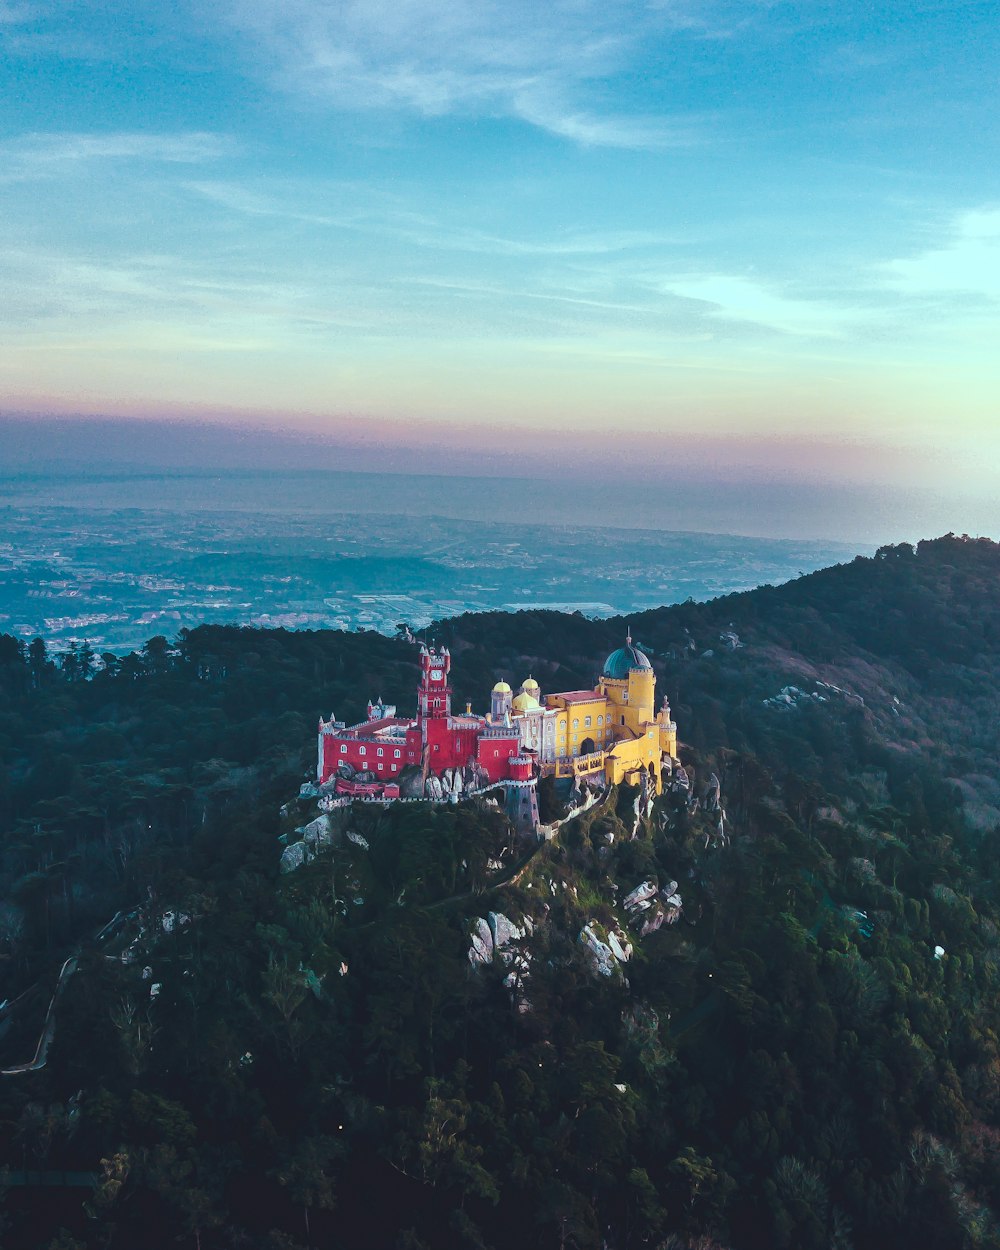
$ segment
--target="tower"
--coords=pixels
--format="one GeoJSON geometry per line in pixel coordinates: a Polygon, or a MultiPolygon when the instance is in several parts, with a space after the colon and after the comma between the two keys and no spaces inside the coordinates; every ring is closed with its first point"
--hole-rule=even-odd
{"type": "Polygon", "coordinates": [[[447,648],[442,648],[440,652],[422,646],[420,653],[421,679],[418,688],[418,717],[421,721],[436,719],[448,719],[451,715],[451,699],[452,691],[449,678],[451,658],[447,648]]]}
{"type": "Polygon", "coordinates": [[[612,721],[615,739],[642,736],[647,723],[654,719],[655,677],[648,657],[635,646],[629,632],[624,645],[607,657],[598,687],[608,700],[612,714],[612,721]]]}
{"type": "Polygon", "coordinates": [[[503,724],[507,722],[510,714],[512,699],[512,691],[510,685],[505,681],[501,680],[496,683],[491,692],[491,721],[495,724],[503,724]]]}
{"type": "Polygon", "coordinates": [[[511,758],[508,765],[509,777],[504,784],[506,814],[521,836],[537,833],[540,822],[537,795],[537,785],[533,760],[529,755],[520,755],[511,758]]]}

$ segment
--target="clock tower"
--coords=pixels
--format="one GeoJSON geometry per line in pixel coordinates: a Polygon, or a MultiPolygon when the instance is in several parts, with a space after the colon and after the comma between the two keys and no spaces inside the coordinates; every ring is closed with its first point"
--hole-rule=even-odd
{"type": "Polygon", "coordinates": [[[439,652],[422,646],[420,655],[421,679],[418,688],[418,714],[421,720],[436,719],[448,719],[451,714],[451,700],[452,690],[449,677],[451,660],[450,653],[447,648],[442,648],[439,652]]]}

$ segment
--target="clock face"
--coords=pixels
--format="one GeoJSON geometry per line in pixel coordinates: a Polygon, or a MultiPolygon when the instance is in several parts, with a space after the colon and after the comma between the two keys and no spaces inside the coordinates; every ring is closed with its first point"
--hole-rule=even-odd
{"type": "Polygon", "coordinates": [[[430,673],[431,680],[436,681],[440,681],[443,675],[441,669],[433,669],[430,673]]]}

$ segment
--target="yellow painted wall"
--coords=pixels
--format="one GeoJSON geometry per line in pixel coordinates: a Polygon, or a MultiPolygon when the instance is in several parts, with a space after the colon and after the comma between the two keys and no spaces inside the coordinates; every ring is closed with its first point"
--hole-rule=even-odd
{"type": "Polygon", "coordinates": [[[560,753],[570,755],[579,754],[582,742],[587,738],[592,738],[596,751],[606,748],[612,739],[608,736],[606,723],[598,724],[598,717],[605,723],[611,712],[604,697],[596,690],[593,700],[566,704],[559,693],[546,696],[546,706],[560,708],[557,724],[557,744],[566,747],[560,753]],[[585,723],[589,716],[591,722],[589,726],[585,723]]]}
{"type": "Polygon", "coordinates": [[[593,700],[568,703],[557,693],[546,695],[546,707],[559,709],[557,721],[557,755],[570,757],[565,765],[557,765],[557,775],[570,776],[593,771],[593,766],[582,767],[573,756],[579,755],[580,744],[587,736],[593,739],[596,751],[602,754],[603,769],[609,782],[619,785],[640,768],[648,768],[652,763],[657,791],[661,789],[660,768],[663,755],[676,756],[676,729],[666,716],[655,711],[655,674],[651,670],[634,670],[623,680],[601,677],[593,700]],[[597,717],[602,717],[605,723],[599,726],[597,717]],[[588,715],[592,725],[585,726],[588,715]]]}

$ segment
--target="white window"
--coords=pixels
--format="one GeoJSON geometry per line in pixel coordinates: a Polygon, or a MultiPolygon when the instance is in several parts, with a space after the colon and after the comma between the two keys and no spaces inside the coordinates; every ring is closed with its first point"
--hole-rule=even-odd
{"type": "Polygon", "coordinates": [[[348,749],[346,744],[340,744],[340,753],[344,754],[347,753],[347,749],[348,749]]]}
{"type": "Polygon", "coordinates": [[[600,726],[603,724],[603,715],[598,715],[597,720],[597,725],[600,726]]]}
{"type": "Polygon", "coordinates": [[[584,723],[586,728],[591,727],[592,722],[592,718],[586,715],[584,723]]]}
{"type": "Polygon", "coordinates": [[[362,745],[359,749],[359,756],[366,756],[366,747],[362,745]]]}
{"type": "Polygon", "coordinates": [[[579,721],[578,719],[574,719],[572,723],[573,730],[574,729],[578,729],[579,727],[579,721]]]}
{"type": "Polygon", "coordinates": [[[396,763],[392,763],[391,766],[391,770],[396,772],[398,767],[396,763]]]}
{"type": "Polygon", "coordinates": [[[383,748],[379,747],[378,749],[377,747],[377,756],[381,758],[384,754],[384,752],[383,748]]]}
{"type": "Polygon", "coordinates": [[[401,751],[397,749],[395,749],[393,755],[394,753],[394,758],[398,759],[401,758],[401,751]]]}

